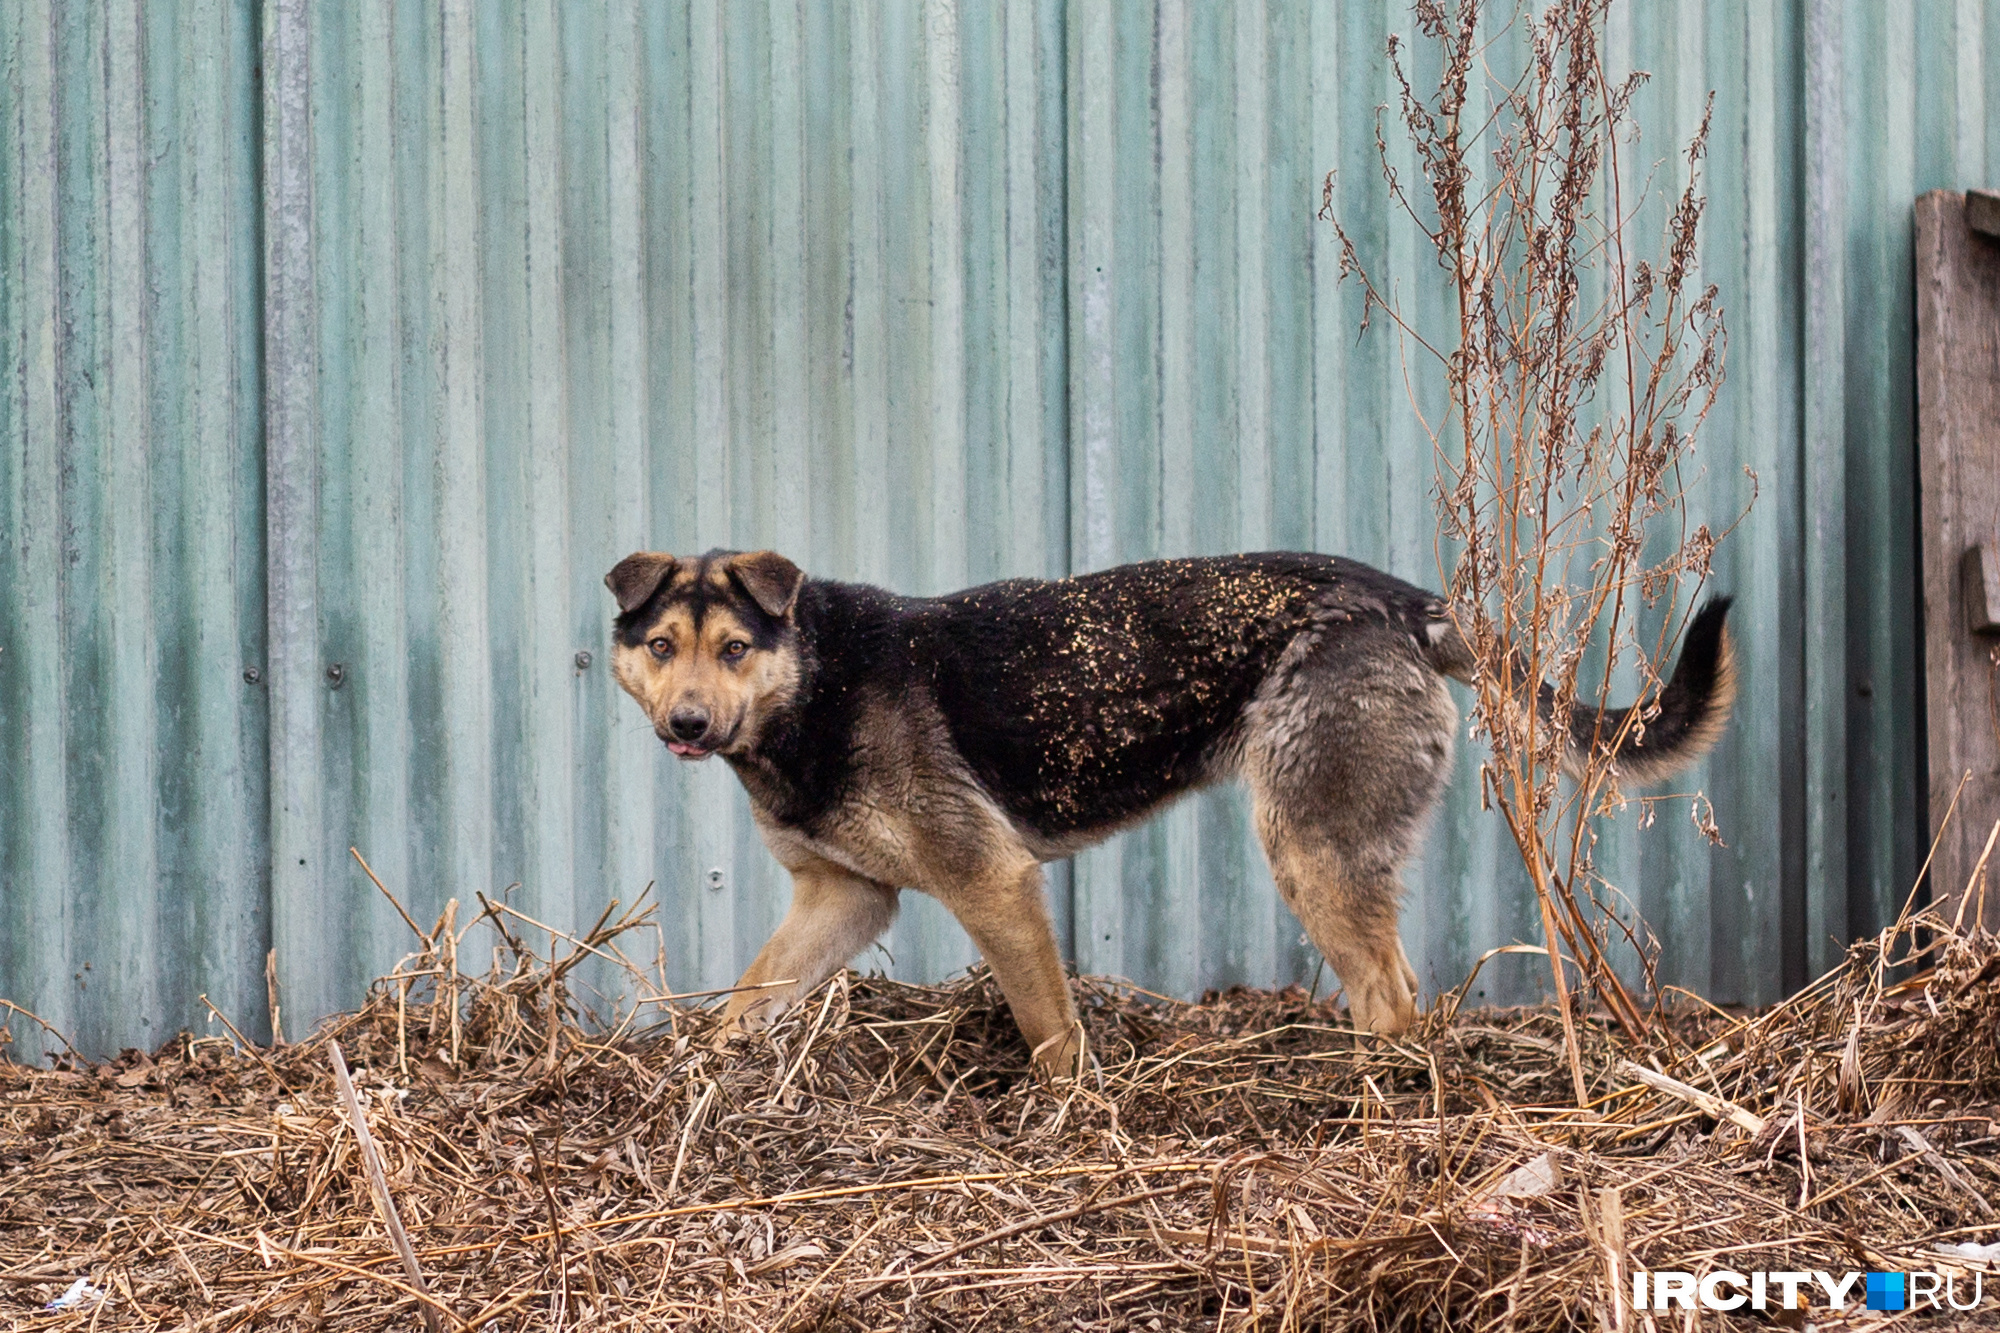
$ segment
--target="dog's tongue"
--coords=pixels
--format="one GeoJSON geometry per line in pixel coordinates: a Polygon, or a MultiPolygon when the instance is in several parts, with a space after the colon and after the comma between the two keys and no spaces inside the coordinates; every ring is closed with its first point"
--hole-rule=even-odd
{"type": "Polygon", "coordinates": [[[709,756],[710,751],[703,747],[682,742],[672,741],[667,743],[670,752],[684,759],[704,759],[709,756]]]}

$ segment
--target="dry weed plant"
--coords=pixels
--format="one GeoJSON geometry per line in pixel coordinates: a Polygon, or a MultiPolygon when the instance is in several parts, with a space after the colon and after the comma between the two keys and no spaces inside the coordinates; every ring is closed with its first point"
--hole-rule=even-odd
{"type": "MultiPolygon", "coordinates": [[[[1610,77],[1602,49],[1609,0],[1560,0],[1540,13],[1489,14],[1479,0],[1418,0],[1413,10],[1420,37],[1435,46],[1440,72],[1434,91],[1413,87],[1399,40],[1388,43],[1400,115],[1424,181],[1418,194],[1398,174],[1381,124],[1376,135],[1392,205],[1421,229],[1448,278],[1458,317],[1452,345],[1430,339],[1362,263],[1334,208],[1334,177],[1327,177],[1321,216],[1339,232],[1343,272],[1365,285],[1362,326],[1381,309],[1409,348],[1440,363],[1449,403],[1443,421],[1424,420],[1436,455],[1440,561],[1457,556],[1446,578],[1450,614],[1476,659],[1473,731],[1491,746],[1481,774],[1482,801],[1505,819],[1537,895],[1559,1008],[1570,1014],[1567,963],[1633,1040],[1644,1035],[1649,1013],[1619,979],[1609,955],[1614,932],[1635,950],[1653,995],[1655,946],[1638,921],[1621,913],[1593,861],[1594,821],[1627,807],[1612,753],[1656,715],[1676,632],[1679,589],[1705,579],[1718,535],[1702,524],[1689,531],[1685,491],[1697,437],[1722,383],[1725,336],[1717,289],[1701,280],[1697,247],[1709,112],[1684,151],[1686,179],[1653,254],[1642,257],[1635,218],[1643,198],[1628,200],[1619,156],[1637,151],[1631,101],[1647,76],[1610,77]],[[1605,715],[1585,753],[1570,754],[1573,709],[1607,707],[1621,667],[1636,676],[1644,706],[1605,715]],[[1527,47],[1526,68],[1515,78],[1492,68],[1494,16],[1527,47]]],[[[1574,1021],[1565,1019],[1573,1078],[1582,1083],[1574,1021]]],[[[1704,800],[1695,798],[1695,823],[1719,838],[1704,800]]]]}

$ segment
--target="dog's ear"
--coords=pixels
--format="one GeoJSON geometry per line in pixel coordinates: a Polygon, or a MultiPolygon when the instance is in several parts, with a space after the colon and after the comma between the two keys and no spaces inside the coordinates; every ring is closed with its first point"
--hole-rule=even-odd
{"type": "Polygon", "coordinates": [[[759,551],[734,556],[729,567],[731,575],[758,606],[775,619],[785,619],[792,610],[805,578],[803,572],[787,558],[773,551],[759,551]]]}
{"type": "Polygon", "coordinates": [[[645,604],[672,575],[676,567],[676,557],[662,553],[637,552],[621,560],[605,577],[605,583],[617,600],[621,614],[629,614],[645,604]]]}

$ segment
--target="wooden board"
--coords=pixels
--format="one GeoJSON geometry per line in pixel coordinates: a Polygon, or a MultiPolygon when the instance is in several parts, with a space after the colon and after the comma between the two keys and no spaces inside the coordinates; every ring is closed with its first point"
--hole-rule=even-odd
{"type": "MultiPolygon", "coordinates": [[[[2000,575],[1992,566],[2000,548],[2000,239],[1969,227],[1965,195],[1935,190],[1916,202],[1917,359],[1929,787],[1932,831],[1937,831],[1963,779],[1957,812],[1939,842],[1930,878],[1933,900],[1956,909],[2000,815],[2000,686],[1993,657],[2000,635],[1976,630],[1985,598],[1967,596],[2000,575]],[[1984,546],[1984,558],[1967,554],[1984,546]]],[[[1989,928],[2000,924],[2000,850],[1988,864],[1984,919],[1989,928]]]]}

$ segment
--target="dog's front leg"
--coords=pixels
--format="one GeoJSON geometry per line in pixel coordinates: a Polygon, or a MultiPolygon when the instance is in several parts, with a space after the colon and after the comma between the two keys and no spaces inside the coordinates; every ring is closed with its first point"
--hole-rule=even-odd
{"type": "Polygon", "coordinates": [[[1023,852],[1023,859],[1001,862],[963,884],[936,893],[966,929],[990,967],[1029,1046],[1037,1073],[1046,1080],[1076,1077],[1084,1052],[1083,1031],[1078,1021],[1043,893],[1041,867],[1023,852]]]}
{"type": "Polygon", "coordinates": [[[741,1032],[759,1030],[882,934],[896,916],[897,892],[822,861],[791,869],[795,886],[789,912],[737,984],[741,988],[729,998],[716,1039],[720,1043],[741,1032]]]}

